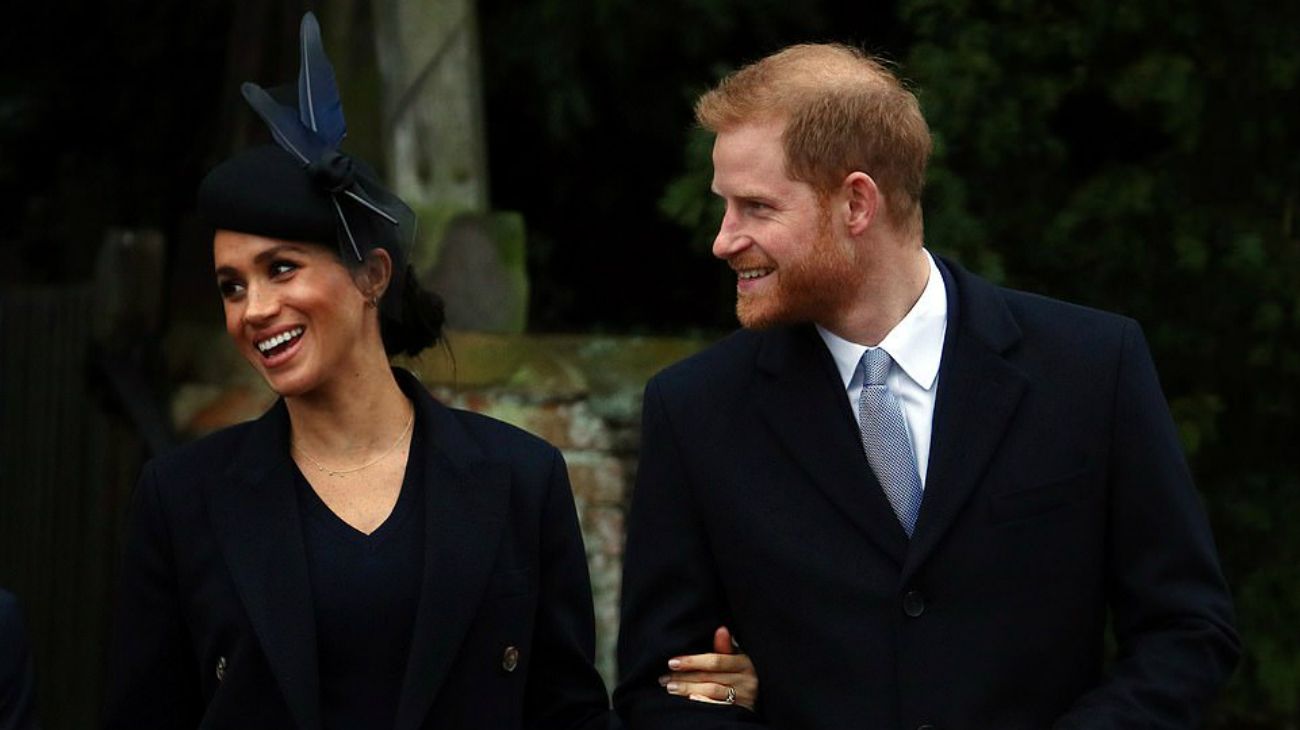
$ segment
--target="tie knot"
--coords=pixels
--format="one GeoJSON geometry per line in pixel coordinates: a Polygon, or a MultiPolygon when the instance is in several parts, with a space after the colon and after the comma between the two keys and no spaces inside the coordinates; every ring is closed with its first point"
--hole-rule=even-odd
{"type": "Polygon", "coordinates": [[[893,361],[889,354],[881,348],[874,348],[866,351],[863,355],[859,366],[863,374],[863,386],[875,386],[884,385],[887,376],[893,361]]]}

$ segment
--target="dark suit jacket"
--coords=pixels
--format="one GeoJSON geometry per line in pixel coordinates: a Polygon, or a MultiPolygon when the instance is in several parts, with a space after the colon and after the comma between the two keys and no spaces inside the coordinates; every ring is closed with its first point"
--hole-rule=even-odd
{"type": "MultiPolygon", "coordinates": [[[[321,726],[313,609],[289,454],[287,410],[281,402],[259,420],[224,430],[147,464],[137,492],[120,587],[107,715],[109,728],[263,728],[313,730],[321,726]]],[[[432,399],[408,373],[397,371],[401,383],[416,405],[427,451],[410,457],[425,459],[426,526],[423,585],[397,717],[397,728],[604,728],[608,713],[607,694],[593,666],[594,622],[585,556],[563,459],[557,450],[537,438],[489,418],[444,407],[432,399]],[[507,672],[507,648],[518,649],[518,666],[507,672]]]]}
{"type": "Polygon", "coordinates": [[[939,375],[926,489],[914,536],[907,540],[864,456],[855,420],[828,351],[811,325],[737,334],[656,376],[646,388],[642,457],[629,525],[616,708],[631,728],[721,728],[753,723],[797,730],[838,729],[1042,730],[1046,728],[1192,728],[1239,656],[1230,603],[1210,533],[1140,329],[1131,320],[993,286],[943,261],[950,316],[939,375]],[[754,661],[761,681],[759,715],[667,697],[654,681],[672,655],[704,650],[701,638],[717,623],[728,623],[754,661]],[[1118,659],[1103,670],[1108,609],[1118,643],[1118,659]]]}
{"type": "Polygon", "coordinates": [[[34,664],[19,605],[15,596],[0,588],[0,730],[33,730],[37,727],[35,701],[36,686],[34,664]]]}

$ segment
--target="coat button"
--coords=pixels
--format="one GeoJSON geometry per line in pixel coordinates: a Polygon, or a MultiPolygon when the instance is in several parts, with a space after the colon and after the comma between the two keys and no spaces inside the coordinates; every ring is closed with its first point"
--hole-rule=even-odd
{"type": "Polygon", "coordinates": [[[227,666],[227,661],[224,656],[220,656],[218,659],[215,670],[216,677],[219,682],[223,681],[227,666]]]}
{"type": "Polygon", "coordinates": [[[924,596],[918,591],[913,590],[907,592],[903,599],[903,609],[906,615],[913,618],[921,617],[925,610],[925,603],[924,596]]]}
{"type": "Polygon", "coordinates": [[[519,660],[519,650],[514,646],[508,646],[504,651],[501,665],[503,670],[507,672],[513,672],[517,668],[519,660]]]}

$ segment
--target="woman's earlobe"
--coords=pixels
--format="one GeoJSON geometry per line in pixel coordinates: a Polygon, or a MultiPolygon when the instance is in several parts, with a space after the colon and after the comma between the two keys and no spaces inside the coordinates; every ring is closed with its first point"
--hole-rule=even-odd
{"type": "Polygon", "coordinates": [[[392,267],[390,255],[381,249],[376,249],[369,253],[356,275],[357,283],[366,299],[367,307],[376,307],[390,284],[392,267]]]}

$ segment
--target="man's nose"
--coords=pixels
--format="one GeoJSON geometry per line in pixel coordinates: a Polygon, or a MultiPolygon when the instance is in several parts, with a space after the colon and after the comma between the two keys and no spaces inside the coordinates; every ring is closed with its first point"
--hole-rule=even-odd
{"type": "Polygon", "coordinates": [[[712,247],[712,252],[715,257],[722,259],[728,259],[746,248],[752,241],[742,229],[739,218],[734,212],[732,207],[728,205],[712,247]]]}

